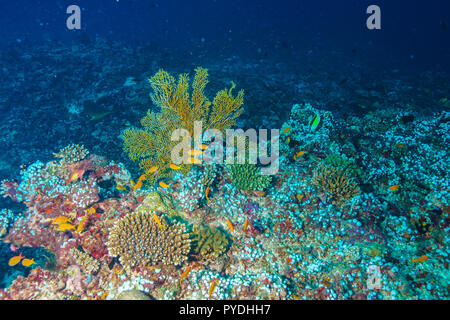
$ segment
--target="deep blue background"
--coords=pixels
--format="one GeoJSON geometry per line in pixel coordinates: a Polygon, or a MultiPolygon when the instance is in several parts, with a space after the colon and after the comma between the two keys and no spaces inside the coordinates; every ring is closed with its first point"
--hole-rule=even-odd
{"type": "Polygon", "coordinates": [[[82,22],[83,30],[92,38],[98,35],[112,39],[125,39],[129,41],[151,42],[181,50],[192,50],[199,47],[206,47],[210,50],[231,50],[236,54],[250,54],[260,48],[275,56],[281,50],[307,49],[318,45],[336,51],[351,52],[355,50],[368,57],[376,57],[381,65],[394,60],[408,63],[415,68],[448,68],[450,56],[450,1],[446,0],[369,0],[290,0],[124,0],[78,0],[62,1],[0,0],[0,46],[18,40],[25,41],[45,41],[57,39],[70,40],[80,34],[66,29],[65,25],[67,5],[78,4],[83,9],[82,22]],[[382,31],[370,31],[365,28],[366,8],[371,4],[378,4],[382,10],[382,31]],[[441,21],[447,23],[447,29],[442,28],[441,21]]]}

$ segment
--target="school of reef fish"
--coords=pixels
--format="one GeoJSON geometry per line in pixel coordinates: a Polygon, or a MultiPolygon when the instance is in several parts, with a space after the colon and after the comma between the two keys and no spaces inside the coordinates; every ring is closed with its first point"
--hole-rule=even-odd
{"type": "Polygon", "coordinates": [[[0,263],[8,268],[8,276],[15,278],[15,268],[29,268],[28,274],[16,277],[7,288],[0,289],[0,299],[449,299],[450,192],[448,150],[450,135],[450,112],[440,111],[426,117],[406,108],[379,109],[362,115],[343,118],[309,103],[295,104],[280,129],[280,170],[273,176],[261,175],[256,164],[204,164],[201,159],[209,143],[204,143],[190,152],[191,162],[187,165],[171,163],[169,131],[177,127],[191,128],[193,121],[202,121],[221,130],[235,126],[235,119],[246,113],[243,107],[244,91],[233,92],[234,85],[219,91],[211,103],[202,91],[207,83],[207,69],[196,68],[189,97],[189,78],[185,74],[176,79],[161,69],[151,79],[153,103],[161,110],[142,115],[141,125],[126,129],[122,136],[124,152],[141,167],[142,174],[134,177],[124,165],[90,152],[83,145],[73,144],[54,152],[54,160],[45,163],[38,160],[22,169],[17,180],[2,180],[0,187],[2,196],[27,205],[21,213],[6,208],[0,211],[0,238],[9,248],[0,258],[0,263]]]}

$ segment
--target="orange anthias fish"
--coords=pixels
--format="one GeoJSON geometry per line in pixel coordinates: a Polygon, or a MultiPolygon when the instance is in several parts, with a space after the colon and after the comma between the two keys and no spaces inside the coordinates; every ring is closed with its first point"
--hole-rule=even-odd
{"type": "Polygon", "coordinates": [[[282,134],[284,134],[288,133],[291,129],[290,127],[286,127],[283,131],[282,134]]]}
{"type": "Polygon", "coordinates": [[[216,285],[217,279],[213,279],[213,281],[211,283],[209,291],[209,299],[211,299],[212,294],[214,291],[216,285]]]}
{"type": "Polygon", "coordinates": [[[126,191],[126,187],[125,187],[122,185],[118,184],[116,187],[117,190],[122,191],[126,191]]]}
{"type": "Polygon", "coordinates": [[[193,157],[189,159],[188,162],[188,163],[193,164],[197,164],[201,165],[202,163],[202,161],[196,158],[193,157]]]}
{"type": "Polygon", "coordinates": [[[153,215],[153,217],[154,219],[159,226],[162,231],[163,227],[159,219],[159,218],[155,212],[153,215]]]}
{"type": "Polygon", "coordinates": [[[169,167],[170,169],[175,170],[180,170],[181,168],[181,167],[172,163],[169,165],[169,167]]]}
{"type": "Polygon", "coordinates": [[[290,142],[290,137],[288,137],[286,141],[287,144],[291,143],[290,142]]]}
{"type": "Polygon", "coordinates": [[[33,259],[23,259],[22,261],[22,265],[26,267],[28,267],[34,264],[36,264],[35,260],[34,262],[34,257],[33,259]]]}
{"type": "Polygon", "coordinates": [[[151,174],[155,172],[157,169],[158,171],[158,167],[156,166],[152,166],[147,172],[147,174],[151,174]]]}
{"type": "Polygon", "coordinates": [[[18,264],[24,257],[22,256],[22,252],[19,252],[21,253],[17,256],[12,257],[9,261],[8,264],[10,266],[14,266],[18,264]]]}
{"type": "Polygon", "coordinates": [[[200,147],[201,150],[206,150],[209,146],[205,144],[201,144],[200,147]]]}
{"type": "Polygon", "coordinates": [[[232,224],[229,219],[226,219],[227,226],[229,227],[232,232],[234,238],[234,235],[235,237],[234,228],[232,224]]]}
{"type": "Polygon", "coordinates": [[[260,197],[261,197],[265,196],[265,192],[263,191],[255,191],[255,194],[260,197]]]}
{"type": "Polygon", "coordinates": [[[76,230],[77,232],[81,232],[84,231],[85,228],[87,224],[87,220],[88,216],[84,216],[78,225],[76,230]]]}
{"type": "Polygon", "coordinates": [[[162,181],[160,181],[159,184],[160,187],[164,188],[168,188],[171,186],[162,181]]]}
{"type": "Polygon", "coordinates": [[[397,191],[400,187],[400,185],[396,184],[398,185],[394,185],[390,187],[389,188],[390,191],[397,191]]]}
{"type": "Polygon", "coordinates": [[[66,223],[70,223],[70,218],[64,216],[60,216],[56,218],[55,218],[52,223],[54,224],[58,224],[58,225],[66,223]]]}
{"type": "Polygon", "coordinates": [[[301,202],[304,196],[302,195],[304,194],[297,194],[296,197],[297,201],[300,202],[301,202]]]}
{"type": "Polygon", "coordinates": [[[60,225],[57,228],[58,231],[62,231],[75,230],[75,226],[69,223],[64,223],[60,225]]]}
{"type": "Polygon", "coordinates": [[[294,156],[294,160],[296,160],[300,157],[305,154],[306,151],[302,151],[304,150],[300,151],[294,156]]]}
{"type": "Polygon", "coordinates": [[[188,266],[181,276],[180,279],[180,286],[182,281],[187,275],[188,275],[191,269],[191,268],[192,267],[188,266]]]}
{"type": "Polygon", "coordinates": [[[244,222],[244,226],[243,230],[245,233],[248,226],[248,219],[246,218],[244,222]]]}
{"type": "Polygon", "coordinates": [[[414,259],[411,260],[412,263],[424,262],[428,260],[429,258],[429,257],[425,255],[418,258],[414,259]]]}
{"type": "Polygon", "coordinates": [[[189,151],[188,154],[192,156],[201,155],[203,154],[203,151],[195,149],[193,149],[189,151]]]}
{"type": "Polygon", "coordinates": [[[82,178],[83,175],[85,171],[84,169],[80,169],[76,170],[70,175],[68,181],[66,182],[72,182],[82,178]]]}
{"type": "Polygon", "coordinates": [[[210,188],[209,186],[208,186],[205,191],[205,196],[207,201],[209,202],[209,197],[208,196],[210,188]]]}

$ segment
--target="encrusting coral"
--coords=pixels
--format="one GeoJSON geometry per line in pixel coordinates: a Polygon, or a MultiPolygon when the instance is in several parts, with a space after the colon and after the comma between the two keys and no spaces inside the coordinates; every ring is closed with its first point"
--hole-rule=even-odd
{"type": "MultiPolygon", "coordinates": [[[[161,108],[159,112],[148,111],[147,115],[141,120],[142,129],[132,128],[125,130],[123,134],[124,150],[132,161],[139,161],[140,167],[146,174],[150,168],[157,166],[160,177],[168,177],[174,172],[168,168],[171,161],[172,148],[180,142],[171,141],[172,133],[177,129],[185,129],[190,133],[190,137],[194,138],[194,121],[202,121],[202,130],[215,129],[223,131],[235,125],[236,118],[242,114],[243,110],[242,106],[244,93],[241,89],[236,96],[232,96],[232,91],[235,86],[233,82],[231,89],[224,89],[218,92],[211,104],[204,94],[204,89],[208,82],[208,74],[207,69],[199,67],[195,71],[191,94],[189,94],[189,74],[181,74],[176,82],[174,78],[164,70],[160,70],[149,80],[154,92],[151,97],[155,105],[161,108]]],[[[187,172],[190,168],[189,164],[180,165],[182,172],[187,172]]]]}
{"type": "Polygon", "coordinates": [[[85,158],[89,153],[89,151],[82,145],[74,144],[70,144],[62,149],[57,153],[52,154],[57,158],[61,158],[60,162],[69,164],[77,162],[85,158]]]}
{"type": "Polygon", "coordinates": [[[94,258],[88,254],[76,248],[71,248],[70,252],[76,263],[76,264],[80,266],[84,272],[88,273],[96,273],[99,269],[100,266],[99,261],[94,258]]]}
{"type": "Polygon", "coordinates": [[[357,185],[348,175],[345,171],[321,164],[318,169],[314,170],[314,175],[312,179],[312,184],[316,186],[323,192],[332,199],[332,203],[338,206],[344,206],[347,202],[360,193],[359,189],[357,185]]]}
{"type": "Polygon", "coordinates": [[[107,244],[109,255],[114,257],[118,257],[125,270],[129,272],[136,266],[147,267],[156,265],[160,263],[166,265],[180,265],[185,261],[190,250],[190,240],[184,224],[176,222],[169,225],[163,218],[157,218],[161,225],[156,222],[155,212],[141,213],[132,212],[116,222],[113,227],[109,230],[109,238],[107,244]]]}
{"type": "Polygon", "coordinates": [[[225,232],[217,228],[203,225],[194,225],[191,233],[191,237],[193,244],[193,253],[200,255],[207,260],[215,259],[225,252],[229,243],[225,232]]]}

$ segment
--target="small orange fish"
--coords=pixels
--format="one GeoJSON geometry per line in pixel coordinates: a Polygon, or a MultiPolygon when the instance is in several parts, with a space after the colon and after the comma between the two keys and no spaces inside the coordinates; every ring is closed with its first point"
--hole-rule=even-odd
{"type": "Polygon", "coordinates": [[[211,283],[209,291],[209,299],[211,299],[212,294],[214,291],[216,285],[217,279],[213,279],[213,281],[211,283]]]}
{"type": "Polygon", "coordinates": [[[85,228],[87,223],[87,218],[88,218],[86,215],[85,218],[84,216],[78,225],[76,230],[77,232],[81,232],[84,231],[85,228]]]}
{"type": "Polygon", "coordinates": [[[153,215],[153,217],[154,219],[159,226],[162,231],[163,227],[159,219],[159,218],[155,212],[153,215]]]}
{"type": "Polygon", "coordinates": [[[169,165],[170,169],[175,170],[180,170],[181,168],[181,167],[176,165],[172,163],[169,165]]]}
{"type": "Polygon", "coordinates": [[[287,144],[291,143],[290,142],[290,137],[288,137],[286,141],[287,144]]]}
{"type": "Polygon", "coordinates": [[[70,218],[64,216],[60,216],[56,218],[55,218],[52,223],[54,224],[58,224],[58,225],[70,222],[70,218]]]}
{"type": "Polygon", "coordinates": [[[229,227],[232,232],[234,238],[234,235],[235,237],[234,228],[232,224],[229,219],[226,219],[227,226],[229,227]]]}
{"type": "Polygon", "coordinates": [[[19,252],[21,253],[17,256],[12,257],[9,261],[8,264],[10,266],[14,266],[18,264],[24,257],[22,256],[22,252],[19,252]]]}
{"type": "Polygon", "coordinates": [[[205,144],[201,144],[200,147],[201,150],[206,150],[209,146],[205,144]]]}
{"type": "Polygon", "coordinates": [[[45,213],[51,213],[53,211],[52,208],[47,208],[46,210],[45,208],[45,213]]]}
{"type": "Polygon", "coordinates": [[[190,164],[197,164],[201,165],[202,163],[202,161],[196,158],[193,157],[189,159],[188,162],[190,164]]]}
{"type": "Polygon", "coordinates": [[[397,191],[399,189],[400,185],[396,184],[398,185],[394,185],[390,187],[389,188],[390,191],[397,191]]]}
{"type": "Polygon", "coordinates": [[[133,191],[135,191],[141,188],[143,184],[141,180],[137,180],[139,181],[133,186],[133,191]]]}
{"type": "Polygon", "coordinates": [[[60,225],[57,228],[58,231],[62,231],[75,230],[75,226],[71,225],[73,224],[68,223],[64,223],[60,225]]]}
{"type": "Polygon", "coordinates": [[[300,202],[301,202],[304,196],[302,195],[304,194],[297,194],[296,197],[297,201],[300,202]]]}
{"type": "Polygon", "coordinates": [[[263,191],[255,191],[255,194],[260,197],[261,197],[265,196],[265,192],[263,191]]]}
{"type": "Polygon", "coordinates": [[[126,189],[127,188],[121,185],[119,183],[116,187],[117,190],[121,191],[125,191],[126,189]]]}
{"type": "Polygon", "coordinates": [[[203,154],[203,151],[195,149],[192,149],[187,153],[192,156],[201,155],[203,154]]]}
{"type": "Polygon", "coordinates": [[[206,199],[209,203],[209,197],[208,196],[210,188],[209,185],[206,189],[205,194],[206,199]]]}
{"type": "Polygon", "coordinates": [[[158,171],[158,167],[157,166],[153,166],[148,170],[147,171],[148,174],[154,173],[157,169],[158,171]]]}
{"type": "Polygon", "coordinates": [[[34,262],[34,257],[33,259],[23,259],[22,261],[22,265],[26,267],[28,267],[34,264],[36,264],[35,260],[34,262]]]}
{"type": "Polygon", "coordinates": [[[303,151],[299,151],[294,157],[294,160],[296,160],[300,157],[305,154],[306,151],[302,150],[303,151]]]}
{"type": "Polygon", "coordinates": [[[405,148],[405,145],[401,143],[394,145],[395,148],[403,148],[401,149],[405,148]]]}
{"type": "Polygon", "coordinates": [[[290,127],[286,127],[283,131],[282,134],[284,134],[288,133],[291,129],[290,127]]]}
{"type": "Polygon", "coordinates": [[[171,186],[162,181],[160,181],[159,184],[160,187],[164,188],[168,188],[171,186]]]}
{"type": "Polygon", "coordinates": [[[72,182],[77,180],[81,178],[82,178],[83,175],[85,171],[86,170],[80,169],[76,170],[69,176],[69,178],[68,182],[72,182]]]}
{"type": "Polygon", "coordinates": [[[180,278],[180,286],[182,281],[183,280],[188,275],[191,269],[191,268],[192,267],[188,266],[183,273],[180,278]]]}
{"type": "Polygon", "coordinates": [[[243,230],[245,233],[248,226],[248,219],[246,218],[244,222],[244,226],[243,230]]]}
{"type": "Polygon", "coordinates": [[[418,258],[414,259],[411,260],[412,263],[424,262],[428,260],[429,258],[429,257],[425,255],[418,258]]]}

